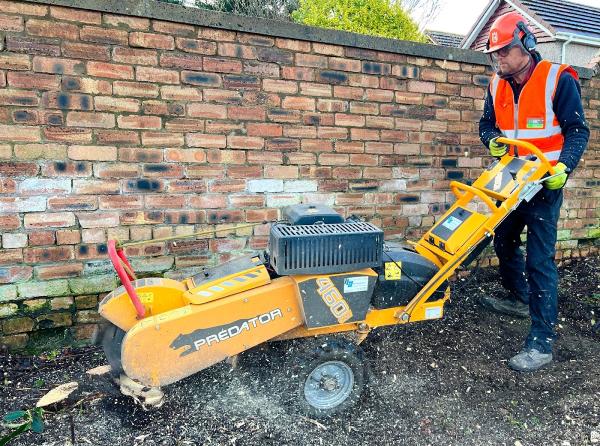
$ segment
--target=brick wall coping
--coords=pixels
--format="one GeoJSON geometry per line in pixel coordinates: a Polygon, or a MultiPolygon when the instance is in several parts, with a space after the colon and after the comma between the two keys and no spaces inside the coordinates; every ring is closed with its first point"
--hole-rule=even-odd
{"type": "MultiPolygon", "coordinates": [[[[189,7],[152,0],[24,0],[31,3],[54,5],[132,16],[148,18],[229,30],[286,38],[375,50],[421,57],[484,65],[488,65],[488,59],[483,53],[476,51],[365,35],[302,25],[291,22],[264,19],[189,7]]],[[[581,78],[589,79],[595,74],[591,68],[575,67],[581,78]]]]}

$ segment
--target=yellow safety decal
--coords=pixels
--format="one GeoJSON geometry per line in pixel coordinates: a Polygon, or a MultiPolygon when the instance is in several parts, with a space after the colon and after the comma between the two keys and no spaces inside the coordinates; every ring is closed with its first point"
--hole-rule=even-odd
{"type": "Polygon", "coordinates": [[[399,261],[395,262],[385,262],[385,280],[400,280],[401,278],[401,263],[402,262],[399,261]]]}
{"type": "Polygon", "coordinates": [[[154,293],[152,292],[137,292],[137,294],[140,300],[143,304],[149,304],[153,302],[154,298],[154,293]]]}

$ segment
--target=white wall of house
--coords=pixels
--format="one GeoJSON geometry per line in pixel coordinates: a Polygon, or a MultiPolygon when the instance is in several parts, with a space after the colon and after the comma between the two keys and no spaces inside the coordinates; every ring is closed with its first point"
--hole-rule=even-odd
{"type": "MultiPolygon", "coordinates": [[[[565,63],[573,66],[588,67],[593,57],[599,52],[600,48],[571,42],[565,48],[565,63]]],[[[557,63],[561,63],[561,57],[562,53],[563,41],[556,41],[554,42],[538,43],[537,48],[543,58],[557,63]]]]}

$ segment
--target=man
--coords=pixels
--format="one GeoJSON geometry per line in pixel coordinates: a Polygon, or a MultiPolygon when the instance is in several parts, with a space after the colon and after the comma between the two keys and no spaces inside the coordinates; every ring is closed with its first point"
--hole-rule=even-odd
{"type": "MultiPolygon", "coordinates": [[[[580,87],[577,73],[570,66],[554,64],[541,58],[535,49],[536,39],[527,27],[525,19],[515,11],[500,16],[492,25],[486,51],[489,55],[496,74],[491,79],[479,128],[481,140],[495,158],[513,150],[497,141],[497,137],[504,136],[531,142],[543,152],[559,174],[545,181],[544,188],[529,202],[523,202],[496,230],[494,245],[499,261],[502,284],[507,291],[504,298],[486,296],[480,302],[488,309],[518,317],[531,317],[531,328],[522,350],[509,360],[509,367],[519,371],[535,371],[551,362],[553,345],[556,338],[558,273],[554,261],[558,219],[563,198],[562,189],[570,173],[575,169],[587,144],[589,133],[582,108],[580,87]],[[520,235],[526,225],[527,229],[526,261],[520,249],[521,242],[520,235]]],[[[521,149],[519,156],[528,155],[521,149]]]]}

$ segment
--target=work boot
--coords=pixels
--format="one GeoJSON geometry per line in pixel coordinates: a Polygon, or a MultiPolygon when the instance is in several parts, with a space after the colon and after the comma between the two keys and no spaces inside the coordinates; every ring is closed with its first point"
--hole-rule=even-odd
{"type": "Polygon", "coordinates": [[[487,309],[500,313],[520,318],[527,318],[529,315],[529,306],[513,296],[502,299],[490,296],[484,296],[480,298],[480,304],[487,309]]]}
{"type": "Polygon", "coordinates": [[[509,360],[508,364],[511,369],[522,372],[530,372],[535,371],[551,363],[553,359],[552,353],[542,353],[536,349],[525,349],[520,352],[509,360]]]}

